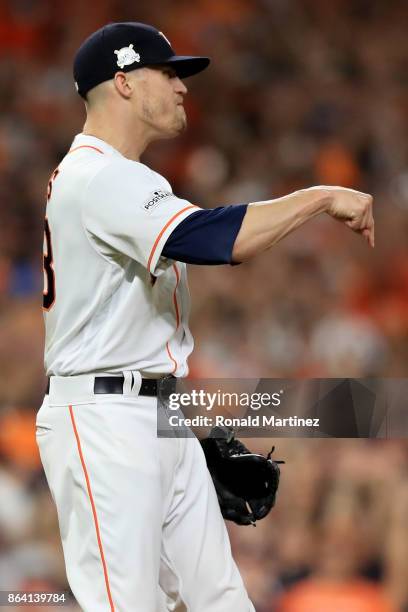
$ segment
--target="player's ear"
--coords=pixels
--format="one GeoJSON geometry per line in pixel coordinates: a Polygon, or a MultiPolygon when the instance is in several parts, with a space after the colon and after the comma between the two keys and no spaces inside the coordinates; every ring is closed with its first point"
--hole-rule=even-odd
{"type": "Polygon", "coordinates": [[[123,72],[117,72],[114,76],[114,84],[115,88],[121,96],[127,99],[131,97],[134,88],[133,84],[131,80],[127,74],[123,72]]]}

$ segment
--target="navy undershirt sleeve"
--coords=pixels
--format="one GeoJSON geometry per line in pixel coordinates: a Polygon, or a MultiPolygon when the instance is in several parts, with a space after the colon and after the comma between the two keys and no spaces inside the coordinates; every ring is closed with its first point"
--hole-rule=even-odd
{"type": "Polygon", "coordinates": [[[242,204],[201,210],[191,214],[176,227],[167,240],[162,252],[163,256],[174,260],[197,265],[209,265],[232,264],[232,253],[233,247],[247,209],[247,204],[242,204]]]}

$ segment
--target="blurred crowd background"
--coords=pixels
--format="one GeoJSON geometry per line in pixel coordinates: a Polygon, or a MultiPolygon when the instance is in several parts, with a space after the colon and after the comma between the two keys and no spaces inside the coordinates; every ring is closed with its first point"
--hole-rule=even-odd
{"type": "MultiPolygon", "coordinates": [[[[42,237],[46,182],[84,123],[84,108],[74,89],[71,69],[74,52],[85,36],[108,21],[145,21],[163,30],[178,52],[208,54],[214,59],[208,71],[187,81],[189,130],[177,140],[156,143],[142,160],[167,177],[177,194],[205,207],[270,199],[313,184],[340,184],[375,194],[376,250],[370,250],[361,238],[327,217],[318,218],[254,261],[238,267],[189,267],[193,306],[191,324],[197,346],[190,364],[193,377],[406,377],[408,354],[408,83],[407,3],[403,0],[161,0],[150,1],[103,0],[93,3],[77,0],[1,0],[0,9],[0,589],[67,589],[55,513],[43,476],[34,439],[34,419],[44,391],[42,312],[42,237]]],[[[387,612],[408,610],[408,444],[403,440],[296,440],[279,440],[279,455],[287,460],[276,510],[255,528],[230,528],[233,550],[258,612],[387,612]]],[[[252,447],[268,452],[272,441],[255,440],[252,447]]]]}

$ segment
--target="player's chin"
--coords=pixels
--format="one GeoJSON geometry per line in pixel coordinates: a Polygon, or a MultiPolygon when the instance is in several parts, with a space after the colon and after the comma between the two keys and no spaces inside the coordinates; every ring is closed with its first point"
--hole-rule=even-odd
{"type": "Polygon", "coordinates": [[[179,105],[179,111],[180,111],[177,115],[175,119],[176,128],[178,133],[182,133],[187,127],[187,119],[185,111],[183,107],[179,105]]]}
{"type": "Polygon", "coordinates": [[[178,116],[173,123],[170,129],[169,130],[168,136],[169,138],[177,136],[185,131],[187,127],[187,122],[185,114],[184,116],[178,116]]]}
{"type": "Polygon", "coordinates": [[[163,139],[167,139],[175,137],[182,133],[186,130],[187,124],[187,120],[186,115],[183,108],[181,112],[176,112],[172,117],[170,121],[166,122],[165,126],[163,125],[160,131],[161,131],[160,137],[163,139]]]}
{"type": "Polygon", "coordinates": [[[187,121],[185,115],[183,120],[179,122],[178,131],[178,133],[181,133],[185,131],[187,127],[187,121]]]}

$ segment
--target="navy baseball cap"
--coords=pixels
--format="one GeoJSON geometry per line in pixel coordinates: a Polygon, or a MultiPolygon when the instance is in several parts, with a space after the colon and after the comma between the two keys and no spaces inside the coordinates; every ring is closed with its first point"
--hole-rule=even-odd
{"type": "Polygon", "coordinates": [[[90,35],[82,44],[76,54],[74,61],[74,80],[78,92],[84,99],[88,91],[97,85],[113,78],[116,72],[121,71],[125,72],[144,67],[164,64],[169,65],[175,70],[178,77],[185,78],[193,75],[205,69],[210,64],[210,58],[198,56],[180,56],[176,55],[165,35],[150,25],[135,22],[109,23],[90,35]]]}

